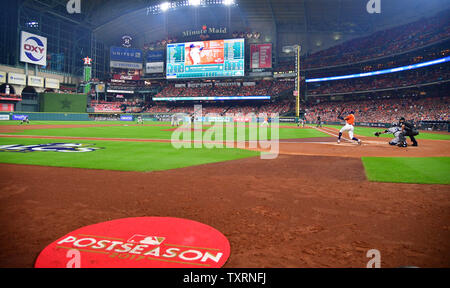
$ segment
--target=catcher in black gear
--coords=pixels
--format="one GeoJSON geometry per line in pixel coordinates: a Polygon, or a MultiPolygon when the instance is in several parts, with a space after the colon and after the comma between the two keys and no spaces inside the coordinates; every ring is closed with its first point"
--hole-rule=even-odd
{"type": "Polygon", "coordinates": [[[415,136],[419,135],[419,133],[415,127],[416,126],[412,123],[408,122],[407,123],[404,117],[401,117],[399,123],[400,128],[401,126],[402,131],[399,136],[400,140],[399,144],[397,145],[400,147],[407,147],[406,136],[410,136],[409,137],[413,143],[412,147],[413,146],[418,146],[418,142],[415,138],[415,136]]]}

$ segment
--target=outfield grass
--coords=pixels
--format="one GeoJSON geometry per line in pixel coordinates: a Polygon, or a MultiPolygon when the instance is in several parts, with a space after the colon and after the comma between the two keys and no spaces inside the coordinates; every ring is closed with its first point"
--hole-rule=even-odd
{"type": "Polygon", "coordinates": [[[62,140],[54,141],[42,139],[4,138],[0,138],[0,145],[17,144],[27,145],[55,143],[71,143],[94,144],[94,147],[104,148],[93,152],[75,153],[51,152],[0,152],[0,163],[22,164],[48,166],[81,168],[111,170],[128,171],[153,171],[173,169],[210,163],[220,162],[251,157],[259,156],[259,152],[237,149],[209,149],[205,148],[197,149],[176,149],[169,143],[131,142],[95,141],[78,141],[62,140]]]}
{"type": "MultiPolygon", "coordinates": [[[[25,125],[108,125],[106,124],[115,125],[122,125],[126,122],[120,121],[40,121],[30,120],[30,124],[22,124],[25,125]]],[[[0,125],[16,125],[20,126],[21,121],[14,120],[10,120],[8,121],[0,121],[0,125]]],[[[164,123],[162,122],[148,122],[151,123],[164,123]]],[[[136,122],[132,122],[130,123],[134,123],[136,122]]]]}
{"type": "MultiPolygon", "coordinates": [[[[383,128],[361,127],[355,126],[354,133],[357,135],[370,137],[374,137],[374,133],[378,131],[382,131],[386,130],[383,128]]],[[[438,140],[450,140],[450,134],[440,134],[434,133],[420,132],[420,134],[415,138],[419,139],[438,140]]],[[[344,126],[332,125],[323,125],[326,127],[340,129],[344,126]]],[[[393,138],[392,134],[381,134],[380,137],[387,138],[393,138]]]]}
{"type": "Polygon", "coordinates": [[[387,157],[363,157],[362,161],[364,165],[367,177],[370,181],[381,182],[406,183],[431,184],[450,184],[450,157],[437,157],[415,158],[409,158],[397,157],[393,158],[387,157]]]}
{"type": "MultiPolygon", "coordinates": [[[[171,139],[173,132],[171,131],[163,131],[173,128],[169,126],[129,126],[123,122],[119,122],[120,124],[105,127],[97,126],[78,128],[69,128],[33,129],[29,129],[19,132],[9,133],[7,134],[24,135],[47,136],[76,137],[87,137],[110,138],[144,139],[171,139]]],[[[279,131],[279,139],[295,139],[321,137],[330,137],[329,135],[314,129],[302,129],[280,128],[279,131]]],[[[256,131],[256,139],[250,137],[250,128],[246,124],[245,133],[246,140],[255,140],[260,139],[259,134],[259,126],[254,126],[253,131],[256,131]]],[[[268,128],[268,137],[264,139],[272,139],[271,130],[272,129],[268,128]]],[[[238,127],[237,129],[235,124],[234,135],[234,139],[237,139],[238,127]]],[[[226,136],[226,129],[224,126],[223,133],[224,140],[226,136]]],[[[223,139],[214,137],[221,135],[213,135],[212,140],[223,139]]],[[[207,130],[211,127],[205,125],[202,129],[207,130]]],[[[194,139],[194,133],[191,134],[191,139],[194,139]]],[[[90,124],[93,122],[85,122],[84,124],[90,124]]],[[[205,136],[206,131],[204,131],[202,136],[205,136]]],[[[69,125],[73,121],[65,124],[69,125]]],[[[52,125],[50,124],[40,124],[43,125],[52,125]]],[[[80,125],[78,123],[74,125],[80,125]]]]}

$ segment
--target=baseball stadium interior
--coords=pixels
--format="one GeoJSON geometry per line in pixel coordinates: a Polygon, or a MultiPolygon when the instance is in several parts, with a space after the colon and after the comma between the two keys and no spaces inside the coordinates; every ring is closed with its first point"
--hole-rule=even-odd
{"type": "MultiPolygon", "coordinates": [[[[427,196],[413,196],[399,214],[414,210],[414,199],[430,200],[419,209],[434,209],[435,205],[445,223],[429,233],[435,244],[448,240],[450,228],[448,138],[450,131],[450,1],[439,0],[70,0],[11,0],[0,9],[0,118],[0,154],[0,171],[14,171],[13,165],[47,165],[25,156],[39,154],[8,152],[20,133],[20,143],[32,145],[61,141],[98,141],[97,147],[108,147],[87,153],[101,155],[115,150],[100,137],[109,137],[116,142],[120,137],[145,138],[145,132],[121,132],[111,135],[100,129],[82,135],[83,121],[107,128],[109,124],[131,129],[137,120],[148,129],[166,125],[173,129],[174,114],[193,116],[199,104],[204,115],[210,113],[225,121],[229,115],[277,115],[282,130],[280,139],[289,135],[296,148],[283,139],[280,154],[281,167],[287,167],[302,157],[316,164],[314,156],[347,157],[343,162],[327,160],[327,167],[358,161],[353,171],[366,171],[356,185],[343,180],[329,186],[345,185],[349,192],[341,197],[359,195],[355,187],[372,187],[370,181],[391,182],[377,177],[396,174],[371,172],[367,158],[398,157],[421,157],[430,161],[443,161],[441,180],[422,183],[401,179],[395,191],[428,191],[427,196]],[[392,147],[381,141],[391,126],[400,127],[398,147],[392,147]],[[320,153],[312,150],[314,144],[330,147],[320,153]],[[63,121],[75,121],[72,128],[63,129],[63,121]],[[410,125],[415,134],[400,134],[410,125]],[[55,127],[47,127],[49,121],[59,121],[55,127]],[[41,135],[38,129],[48,129],[48,134],[41,135]],[[436,191],[438,197],[427,198],[436,191]]],[[[225,267],[330,267],[314,253],[335,249],[310,245],[301,263],[288,256],[279,261],[265,260],[259,253],[245,254],[239,241],[256,241],[239,237],[219,220],[211,220],[231,241],[231,256],[225,267]],[[255,257],[259,262],[243,261],[255,257]]],[[[436,250],[424,251],[397,256],[398,249],[380,240],[389,250],[386,266],[395,267],[409,265],[421,267],[450,266],[448,242],[436,250]]],[[[58,237],[49,232],[48,238],[34,241],[31,255],[14,257],[5,245],[0,253],[0,267],[32,267],[38,251],[58,237]]],[[[286,209],[266,204],[278,196],[250,191],[255,199],[263,204],[244,210],[282,222],[286,209]]],[[[183,175],[187,166],[168,161],[160,168],[131,167],[134,159],[121,168],[136,173],[173,169],[183,175]]],[[[78,221],[80,226],[97,223],[115,217],[144,215],[144,208],[134,214],[118,208],[113,216],[100,216],[78,221]]],[[[207,217],[169,202],[165,205],[178,216],[206,222],[207,217]]],[[[75,160],[69,167],[106,170],[112,157],[84,167],[75,160]]],[[[15,218],[15,211],[6,209],[0,215],[1,225],[12,231],[18,227],[5,223],[5,218],[15,218]]],[[[356,260],[341,259],[328,265],[339,267],[358,266],[356,260]]],[[[338,217],[326,203],[315,215],[338,217]]],[[[407,241],[409,231],[399,236],[402,247],[415,247],[415,240],[407,241]]],[[[0,188],[0,199],[15,197],[11,185],[8,191],[0,188]]],[[[308,228],[297,235],[323,232],[312,223],[308,228]]],[[[59,159],[49,166],[65,167],[65,159],[59,159]]],[[[189,165],[210,165],[212,157],[189,165]]],[[[353,245],[368,250],[355,236],[353,245]]],[[[397,205],[402,202],[400,192],[395,192],[397,205]]],[[[337,172],[333,179],[348,179],[337,172]]],[[[298,176],[285,176],[284,184],[298,176]]],[[[422,228],[427,223],[418,221],[415,225],[422,228]]],[[[170,138],[158,130],[158,137],[170,138]]],[[[186,199],[198,199],[202,197],[190,195],[186,199]]],[[[235,155],[232,161],[245,161],[235,155]]],[[[358,211],[354,217],[360,217],[365,213],[358,211]]],[[[6,237],[1,231],[0,238],[3,243],[6,237]]],[[[242,122],[238,116],[230,122],[242,122]]],[[[253,121],[244,118],[244,126],[253,121]]],[[[164,215],[164,211],[158,208],[158,215],[164,215]]],[[[72,231],[66,226],[63,234],[72,231]]],[[[400,226],[409,227],[406,220],[400,226]]],[[[263,250],[271,249],[259,243],[263,250]]],[[[287,205],[298,203],[289,200],[287,205]]],[[[310,175],[302,170],[299,174],[310,175]]]]}
{"type": "Polygon", "coordinates": [[[2,11],[1,35],[7,40],[0,50],[1,69],[7,72],[24,72],[56,78],[59,82],[59,88],[37,87],[41,84],[19,85],[4,83],[0,86],[1,100],[3,111],[45,112],[39,104],[41,93],[49,92],[66,93],[86,93],[88,97],[86,110],[77,112],[87,112],[98,118],[113,119],[118,117],[117,113],[142,113],[149,116],[160,113],[192,113],[194,104],[204,104],[206,113],[247,113],[276,112],[283,116],[296,116],[294,91],[297,74],[296,68],[295,45],[300,45],[300,116],[312,122],[320,113],[325,121],[333,121],[340,106],[354,106],[360,122],[390,123],[402,115],[420,125],[421,121],[448,121],[449,100],[447,96],[449,75],[449,9],[444,9],[439,1],[430,1],[425,10],[413,8],[415,4],[398,1],[384,13],[355,15],[352,11],[366,4],[361,1],[328,1],[326,7],[313,1],[275,1],[202,1],[172,1],[166,12],[153,1],[127,1],[121,4],[114,1],[90,1],[83,5],[83,13],[67,14],[67,1],[17,1],[2,11]],[[223,39],[244,39],[245,73],[237,77],[194,77],[169,79],[167,69],[168,45],[181,42],[219,40],[223,39]],[[17,31],[26,31],[47,37],[49,45],[46,66],[25,68],[17,55],[18,51],[17,31]],[[413,69],[400,69],[386,74],[316,82],[304,82],[309,79],[366,73],[423,63],[439,59],[446,59],[438,63],[413,69]],[[114,49],[128,49],[142,53],[137,61],[140,69],[119,68],[113,57],[114,49]],[[83,60],[86,56],[92,59],[91,79],[83,79],[83,60]],[[218,97],[231,96],[230,100],[206,100],[196,97],[218,97]],[[247,100],[247,96],[267,96],[263,99],[247,100]],[[259,53],[269,53],[263,60],[259,53]]]}

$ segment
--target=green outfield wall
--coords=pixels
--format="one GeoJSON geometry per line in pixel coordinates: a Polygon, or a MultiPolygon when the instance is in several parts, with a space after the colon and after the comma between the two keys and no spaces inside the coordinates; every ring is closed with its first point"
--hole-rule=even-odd
{"type": "Polygon", "coordinates": [[[71,113],[77,112],[82,113],[86,112],[87,102],[87,94],[81,94],[47,93],[40,93],[40,112],[73,112],[71,113]]]}

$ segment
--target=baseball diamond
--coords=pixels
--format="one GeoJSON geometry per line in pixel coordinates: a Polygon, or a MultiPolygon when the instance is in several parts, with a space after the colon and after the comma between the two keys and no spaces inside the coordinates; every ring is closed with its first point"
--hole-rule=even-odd
{"type": "Polygon", "coordinates": [[[196,284],[254,284],[278,287],[265,268],[343,268],[450,267],[450,132],[449,119],[450,47],[449,2],[412,0],[380,1],[247,0],[147,1],[58,1],[46,7],[42,1],[20,0],[1,10],[0,34],[8,37],[0,54],[0,268],[189,268],[183,277],[172,277],[177,286],[196,284]],[[258,268],[242,275],[235,271],[202,274],[205,268],[258,268]],[[407,7],[420,8],[420,14],[407,7]]]}

